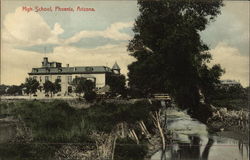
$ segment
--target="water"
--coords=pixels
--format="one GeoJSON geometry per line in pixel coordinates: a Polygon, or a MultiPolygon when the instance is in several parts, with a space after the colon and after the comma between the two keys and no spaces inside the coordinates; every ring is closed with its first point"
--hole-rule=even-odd
{"type": "Polygon", "coordinates": [[[196,120],[191,118],[187,113],[183,111],[179,111],[175,108],[167,108],[167,124],[168,130],[171,130],[173,134],[174,144],[166,147],[166,152],[162,153],[162,151],[159,151],[152,156],[151,160],[168,160],[249,160],[248,153],[248,146],[237,140],[223,137],[216,136],[208,133],[206,125],[203,124],[196,120]]]}

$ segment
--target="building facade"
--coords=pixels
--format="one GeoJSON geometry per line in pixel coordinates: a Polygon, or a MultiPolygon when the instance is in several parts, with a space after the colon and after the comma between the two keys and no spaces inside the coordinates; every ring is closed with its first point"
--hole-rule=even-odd
{"type": "MultiPolygon", "coordinates": [[[[107,79],[111,76],[115,74],[120,74],[120,68],[118,64],[116,62],[112,68],[110,68],[106,66],[86,66],[70,67],[67,63],[66,67],[62,67],[62,64],[58,62],[49,62],[47,57],[44,57],[42,64],[42,66],[37,68],[32,68],[32,72],[28,73],[30,78],[36,79],[40,84],[40,86],[44,86],[42,85],[47,81],[55,82],[57,80],[55,79],[60,79],[61,88],[61,92],[57,94],[60,95],[65,96],[71,94],[73,89],[72,83],[73,79],[79,77],[83,77],[85,78],[93,81],[95,85],[96,89],[100,89],[106,86],[107,84],[107,79]]],[[[43,92],[41,89],[38,94],[42,94],[43,92]]]]}

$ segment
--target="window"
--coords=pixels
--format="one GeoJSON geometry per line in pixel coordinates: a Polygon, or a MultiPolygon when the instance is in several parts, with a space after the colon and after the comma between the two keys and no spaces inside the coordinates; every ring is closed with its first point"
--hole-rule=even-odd
{"type": "Polygon", "coordinates": [[[40,82],[42,82],[42,77],[40,75],[40,82]]]}
{"type": "Polygon", "coordinates": [[[49,81],[49,76],[45,76],[45,81],[49,81]]]}
{"type": "Polygon", "coordinates": [[[72,76],[68,76],[68,83],[71,83],[72,81],[72,76]]]}

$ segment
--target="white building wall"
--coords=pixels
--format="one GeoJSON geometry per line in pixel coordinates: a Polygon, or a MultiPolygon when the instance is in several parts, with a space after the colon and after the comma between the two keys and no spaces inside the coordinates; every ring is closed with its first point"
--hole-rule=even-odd
{"type": "MultiPolygon", "coordinates": [[[[70,75],[72,78],[72,82],[74,78],[79,77],[84,77],[88,79],[93,80],[95,79],[96,83],[96,88],[99,88],[104,87],[106,82],[105,81],[106,78],[105,73],[100,73],[102,74],[64,74],[60,75],[61,74],[47,75],[33,75],[29,76],[32,78],[36,78],[36,80],[40,83],[40,87],[41,85],[42,87],[45,82],[45,77],[48,76],[48,80],[52,82],[56,82],[55,81],[58,77],[59,76],[61,77],[61,92],[57,94],[66,95],[68,92],[68,88],[70,85],[68,81],[70,75]]],[[[44,94],[44,91],[40,92],[38,90],[38,94],[44,94]]]]}

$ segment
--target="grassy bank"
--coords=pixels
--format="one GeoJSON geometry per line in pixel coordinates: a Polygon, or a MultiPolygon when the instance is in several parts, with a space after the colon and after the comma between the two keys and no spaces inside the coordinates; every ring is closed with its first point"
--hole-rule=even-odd
{"type": "MultiPolygon", "coordinates": [[[[144,121],[149,130],[154,131],[151,129],[152,123],[149,119],[150,112],[158,109],[157,107],[153,107],[146,101],[140,101],[133,104],[124,104],[104,103],[94,104],[86,109],[78,109],[71,106],[65,101],[60,101],[56,100],[51,102],[31,101],[1,102],[0,109],[0,114],[9,114],[24,122],[25,126],[31,130],[30,135],[32,140],[27,143],[31,144],[23,147],[14,143],[5,147],[0,146],[0,151],[1,155],[6,154],[12,150],[14,151],[12,155],[21,158],[20,156],[24,154],[30,159],[36,155],[42,154],[44,155],[39,157],[54,157],[55,151],[60,149],[64,145],[53,145],[55,144],[76,143],[78,148],[81,149],[86,148],[85,143],[89,147],[96,145],[96,139],[92,136],[93,132],[98,133],[110,134],[110,133],[114,132],[115,128],[118,124],[125,123],[127,124],[128,128],[135,128],[137,121],[144,121]],[[49,147],[50,152],[46,151],[49,147]],[[35,144],[44,144],[42,145],[34,145],[35,144]]],[[[116,142],[122,144],[125,142],[133,146],[133,147],[137,154],[132,154],[133,152],[125,145],[117,145],[115,152],[116,159],[133,159],[138,160],[142,159],[146,152],[147,148],[139,146],[133,141],[127,139],[128,137],[118,138],[116,142]],[[129,151],[122,152],[127,149],[129,151]]],[[[143,136],[139,136],[139,138],[143,143],[143,136]]],[[[140,131],[135,129],[135,132],[139,134],[140,131]]]]}

